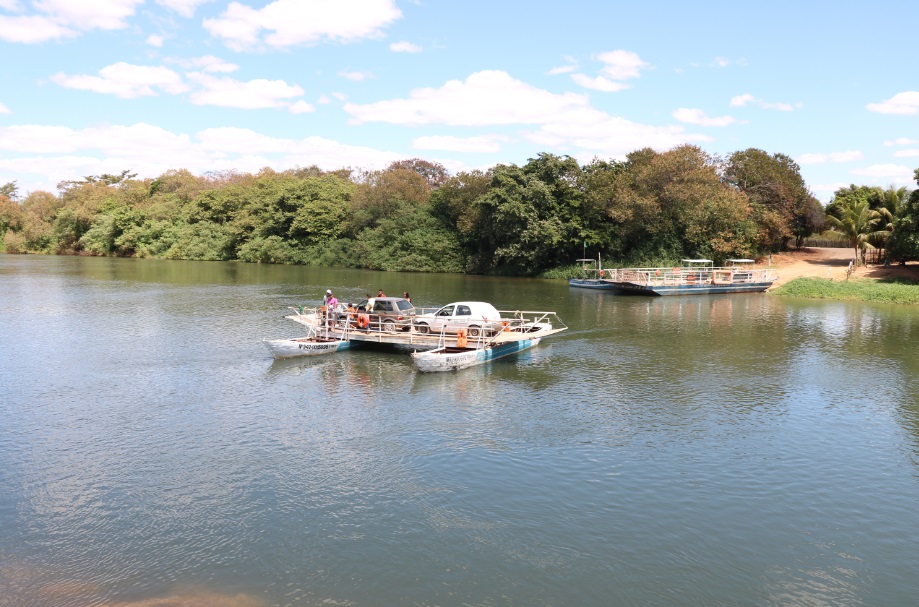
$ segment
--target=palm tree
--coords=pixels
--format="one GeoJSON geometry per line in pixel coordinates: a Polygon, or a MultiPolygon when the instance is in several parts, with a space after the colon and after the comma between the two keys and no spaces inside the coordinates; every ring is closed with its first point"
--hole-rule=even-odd
{"type": "Polygon", "coordinates": [[[859,257],[859,251],[873,246],[870,241],[882,243],[886,241],[887,237],[892,229],[892,222],[893,218],[888,208],[871,209],[868,200],[859,200],[848,205],[838,207],[837,213],[842,217],[827,215],[827,222],[847,237],[849,244],[853,247],[857,264],[859,257]],[[878,225],[883,220],[887,220],[882,229],[877,229],[878,225]]]}
{"type": "Polygon", "coordinates": [[[886,208],[894,217],[898,217],[905,204],[910,192],[906,187],[902,187],[898,188],[891,184],[886,190],[880,190],[880,203],[878,207],[886,208]]]}

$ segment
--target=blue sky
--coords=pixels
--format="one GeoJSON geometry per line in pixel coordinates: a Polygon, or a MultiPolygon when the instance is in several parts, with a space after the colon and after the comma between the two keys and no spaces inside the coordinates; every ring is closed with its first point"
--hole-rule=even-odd
{"type": "Polygon", "coordinates": [[[916,187],[912,173],[919,165],[919,81],[914,26],[919,20],[919,3],[911,2],[597,2],[378,0],[0,0],[0,55],[5,70],[0,95],[0,184],[16,180],[22,194],[41,189],[55,192],[58,181],[127,170],[151,178],[171,169],[256,172],[264,166],[278,170],[299,167],[380,169],[395,160],[418,157],[444,164],[452,173],[504,163],[522,165],[541,152],[573,156],[585,164],[593,158],[618,159],[645,146],[661,151],[689,142],[716,156],[753,147],[795,158],[812,193],[826,203],[837,188],[853,184],[916,187]]]}

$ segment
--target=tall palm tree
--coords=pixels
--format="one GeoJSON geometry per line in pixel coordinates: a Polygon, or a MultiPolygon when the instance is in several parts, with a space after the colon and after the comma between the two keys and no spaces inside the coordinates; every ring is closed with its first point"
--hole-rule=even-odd
{"type": "Polygon", "coordinates": [[[868,200],[860,200],[838,208],[839,217],[832,215],[827,215],[827,223],[845,235],[854,250],[856,262],[859,258],[859,251],[873,246],[871,242],[885,242],[892,228],[893,217],[887,208],[871,209],[868,200]],[[887,220],[881,229],[877,229],[882,220],[887,220]]]}
{"type": "Polygon", "coordinates": [[[902,187],[898,188],[891,184],[887,189],[880,192],[880,202],[879,206],[887,209],[894,217],[898,217],[905,204],[910,192],[906,187],[902,187]]]}

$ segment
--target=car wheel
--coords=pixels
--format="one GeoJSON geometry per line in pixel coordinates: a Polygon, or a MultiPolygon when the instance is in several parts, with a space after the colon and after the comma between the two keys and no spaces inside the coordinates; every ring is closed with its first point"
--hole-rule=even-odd
{"type": "Polygon", "coordinates": [[[427,324],[423,323],[418,323],[415,328],[418,333],[422,334],[426,334],[429,332],[429,328],[427,324]]]}
{"type": "Polygon", "coordinates": [[[395,330],[395,324],[392,320],[388,320],[383,322],[383,329],[388,332],[394,332],[395,330]]]}
{"type": "Polygon", "coordinates": [[[468,328],[468,335],[471,337],[478,337],[480,334],[480,329],[477,325],[473,325],[468,328]]]}

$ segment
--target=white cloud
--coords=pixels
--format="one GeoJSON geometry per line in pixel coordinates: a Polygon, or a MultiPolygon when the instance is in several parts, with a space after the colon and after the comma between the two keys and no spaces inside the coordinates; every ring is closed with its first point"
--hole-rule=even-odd
{"type": "Polygon", "coordinates": [[[749,104],[753,103],[764,109],[771,109],[781,111],[792,111],[797,108],[799,109],[803,107],[802,103],[791,104],[780,102],[770,102],[754,97],[752,94],[747,93],[733,97],[730,101],[730,106],[735,107],[744,107],[749,104]]]}
{"type": "MultiPolygon", "coordinates": [[[[734,60],[720,56],[716,56],[711,63],[710,67],[721,68],[725,68],[733,66],[746,66],[746,60],[744,59],[734,60]]],[[[693,67],[702,67],[698,64],[694,64],[693,67]]]]}
{"type": "Polygon", "coordinates": [[[567,63],[566,65],[556,67],[552,68],[548,71],[548,75],[556,75],[570,73],[576,71],[578,68],[578,64],[575,58],[568,56],[563,57],[567,63]]]}
{"type": "Polygon", "coordinates": [[[384,28],[403,16],[393,0],[276,0],[258,10],[234,0],[219,18],[204,20],[203,25],[212,35],[223,40],[228,47],[238,51],[265,45],[271,47],[283,47],[315,44],[323,40],[347,42],[380,36],[384,28]]]}
{"type": "Polygon", "coordinates": [[[82,151],[93,150],[116,155],[135,154],[147,147],[155,149],[157,153],[176,153],[189,145],[187,136],[173,134],[161,128],[143,123],[127,126],[96,127],[79,130],[61,126],[21,125],[0,128],[0,149],[21,153],[56,154],[70,154],[82,151]]]}
{"type": "Polygon", "coordinates": [[[767,102],[763,101],[759,103],[763,109],[773,109],[781,111],[789,112],[794,110],[796,108],[800,108],[804,105],[800,103],[796,104],[791,104],[780,102],[767,102]]]}
{"type": "Polygon", "coordinates": [[[894,153],[894,157],[914,157],[919,156],[919,149],[907,149],[905,150],[899,150],[894,153]]]}
{"type": "Polygon", "coordinates": [[[120,29],[127,26],[126,19],[134,15],[136,7],[142,4],[144,0],[95,0],[91,2],[76,2],[72,0],[44,0],[32,3],[36,8],[58,22],[67,24],[81,30],[101,29],[105,30],[120,29]]]}
{"type": "Polygon", "coordinates": [[[164,43],[165,39],[162,35],[151,35],[147,37],[146,42],[149,45],[158,48],[162,47],[164,43]]]}
{"type": "Polygon", "coordinates": [[[413,43],[405,41],[401,41],[399,42],[391,43],[389,46],[390,51],[394,52],[405,53],[418,53],[422,51],[422,47],[413,43]]]}
{"type": "Polygon", "coordinates": [[[855,150],[850,151],[827,153],[811,153],[803,154],[796,159],[799,164],[818,164],[830,162],[831,163],[843,163],[857,161],[863,159],[863,155],[861,151],[855,150]]]}
{"type": "Polygon", "coordinates": [[[745,94],[739,95],[732,98],[730,102],[730,106],[735,107],[743,107],[752,102],[755,101],[755,97],[752,94],[746,93],[745,94]]]}
{"type": "Polygon", "coordinates": [[[888,164],[876,164],[863,168],[854,170],[853,173],[860,176],[878,178],[893,179],[899,181],[911,181],[913,176],[914,170],[904,165],[888,164]]]}
{"type": "MultiPolygon", "coordinates": [[[[192,135],[171,132],[148,124],[139,123],[128,126],[110,126],[77,130],[55,126],[23,125],[0,128],[0,149],[19,155],[15,157],[0,158],[0,169],[16,175],[39,175],[42,183],[54,184],[66,179],[79,179],[88,174],[117,173],[128,167],[142,178],[153,178],[171,169],[184,168],[198,174],[216,170],[234,170],[255,172],[265,166],[271,166],[279,170],[301,166],[316,165],[323,169],[332,170],[348,166],[358,166],[372,170],[383,168],[396,160],[405,159],[406,155],[390,151],[348,145],[318,137],[291,139],[267,137],[247,129],[231,128],[208,129],[192,135]]],[[[19,182],[24,191],[35,190],[24,179],[19,182]]]]}
{"type": "MultiPolygon", "coordinates": [[[[10,42],[33,43],[78,36],[82,32],[98,29],[105,30],[121,29],[127,26],[126,20],[134,15],[136,7],[142,4],[144,0],[96,0],[92,2],[77,2],[73,0],[43,0],[30,3],[35,12],[10,16],[0,16],[0,39],[10,42]]],[[[19,9],[19,5],[7,2],[6,9],[11,10],[19,9]]]]}
{"type": "Polygon", "coordinates": [[[471,74],[465,81],[450,80],[440,88],[422,88],[411,91],[408,99],[393,99],[363,105],[350,103],[344,106],[345,111],[353,116],[353,122],[381,122],[406,125],[437,124],[476,126],[503,124],[537,124],[547,121],[550,117],[571,109],[588,107],[588,101],[585,96],[569,93],[559,95],[538,89],[513,78],[504,71],[482,71],[471,74]]]}
{"type": "Polygon", "coordinates": [[[310,113],[315,111],[315,107],[313,105],[301,100],[290,105],[289,108],[290,113],[295,114],[310,113]]]}
{"type": "Polygon", "coordinates": [[[0,103],[0,114],[10,114],[11,110],[6,105],[1,102],[0,103]]]}
{"type": "Polygon", "coordinates": [[[9,42],[30,44],[44,42],[48,40],[57,40],[65,38],[75,37],[80,34],[76,29],[60,24],[45,16],[17,16],[13,17],[0,15],[0,39],[9,42]]]}
{"type": "Polygon", "coordinates": [[[193,17],[194,13],[198,6],[212,0],[156,0],[157,4],[161,5],[174,11],[180,14],[181,16],[189,18],[193,17]]]}
{"type": "Polygon", "coordinates": [[[344,110],[353,116],[352,123],[373,122],[408,125],[438,124],[460,126],[533,125],[537,130],[522,133],[523,138],[550,149],[577,147],[594,153],[620,157],[642,147],[667,149],[686,142],[711,141],[710,137],[685,132],[682,126],[654,126],[637,123],[592,108],[586,96],[571,93],[557,94],[536,88],[513,78],[503,71],[484,71],[472,74],[464,81],[449,81],[439,89],[427,88],[411,91],[408,99],[396,99],[367,104],[345,104],[344,110]]]}
{"type": "Polygon", "coordinates": [[[888,114],[913,115],[919,113],[919,91],[909,91],[896,94],[891,98],[880,103],[870,103],[866,106],[869,111],[888,114]]]}
{"type": "Polygon", "coordinates": [[[606,92],[617,92],[629,88],[627,84],[610,80],[606,77],[600,76],[593,78],[583,74],[573,74],[571,77],[574,82],[585,88],[606,92]]]}
{"type": "Polygon", "coordinates": [[[566,65],[552,68],[546,73],[549,75],[556,75],[569,73],[573,72],[577,69],[577,65],[566,65]]]}
{"type": "Polygon", "coordinates": [[[413,149],[447,151],[473,153],[498,153],[501,149],[501,142],[507,138],[494,136],[472,137],[465,138],[450,136],[425,136],[414,139],[412,145],[413,149]]]}
{"type": "Polygon", "coordinates": [[[815,193],[822,192],[827,194],[826,198],[828,199],[832,198],[836,191],[843,188],[847,188],[852,182],[834,182],[836,183],[809,184],[809,188],[815,193]]]}
{"type": "Polygon", "coordinates": [[[601,74],[613,80],[624,80],[638,78],[642,69],[647,69],[651,66],[643,61],[636,53],[623,50],[616,50],[599,54],[598,59],[606,65],[601,70],[601,74]]]}
{"type": "Polygon", "coordinates": [[[357,71],[353,71],[349,72],[340,72],[338,75],[345,79],[357,82],[360,82],[365,80],[371,76],[369,73],[357,71]]]}
{"type": "Polygon", "coordinates": [[[672,113],[672,116],[679,121],[684,123],[705,126],[711,126],[722,127],[737,123],[736,119],[730,116],[724,116],[715,118],[707,116],[705,112],[699,109],[683,108],[679,108],[672,113]]]}
{"type": "Polygon", "coordinates": [[[244,109],[274,108],[290,106],[290,111],[294,113],[313,111],[309,104],[301,103],[291,106],[290,100],[303,95],[303,88],[278,80],[259,79],[248,81],[210,75],[209,72],[226,73],[237,70],[238,66],[213,56],[205,56],[197,58],[172,61],[183,67],[199,69],[185,74],[186,82],[180,74],[167,67],[157,66],[141,66],[119,63],[100,69],[99,76],[83,75],[72,76],[60,73],[51,76],[50,80],[64,87],[115,95],[125,99],[156,95],[160,92],[175,94],[190,92],[190,100],[197,105],[211,105],[244,109]]]}
{"type": "Polygon", "coordinates": [[[189,87],[183,82],[181,76],[169,68],[156,66],[140,66],[119,62],[100,69],[99,76],[81,75],[71,76],[61,73],[50,76],[51,81],[66,88],[85,90],[106,94],[112,94],[125,99],[157,95],[156,88],[171,94],[176,94],[187,91],[189,87]]]}
{"type": "Polygon", "coordinates": [[[898,139],[884,141],[884,146],[895,146],[914,145],[919,144],[919,140],[903,137],[897,138],[898,139]]]}
{"type": "Polygon", "coordinates": [[[245,82],[229,78],[218,78],[201,73],[189,73],[188,78],[200,86],[202,90],[197,90],[191,93],[190,98],[195,105],[210,105],[242,109],[257,109],[283,107],[290,105],[288,99],[303,96],[303,89],[296,85],[289,85],[285,81],[258,79],[245,82]]]}
{"type": "Polygon", "coordinates": [[[235,64],[227,62],[217,57],[210,55],[188,59],[174,59],[170,61],[186,69],[198,70],[206,72],[229,73],[239,70],[239,66],[235,64]]]}
{"type": "Polygon", "coordinates": [[[645,147],[650,147],[657,150],[665,150],[687,142],[703,142],[712,140],[708,136],[688,133],[680,126],[656,126],[637,123],[590,108],[576,110],[572,108],[547,121],[535,132],[523,134],[527,139],[547,149],[564,150],[578,149],[585,151],[577,153],[580,161],[589,162],[592,154],[603,157],[624,158],[626,154],[645,147]]]}
{"type": "MultiPolygon", "coordinates": [[[[604,64],[600,71],[600,75],[593,78],[582,73],[572,74],[571,78],[577,84],[585,88],[606,92],[618,92],[631,87],[622,81],[640,77],[641,70],[650,67],[635,53],[623,50],[616,50],[600,54],[596,58],[604,64]]],[[[564,68],[555,68],[549,73],[553,74],[563,73],[564,68]]],[[[569,58],[571,65],[575,62],[569,58]]]]}

